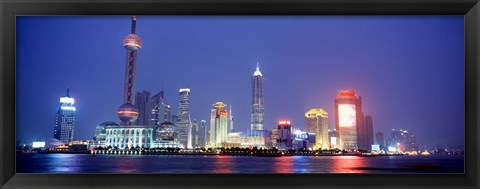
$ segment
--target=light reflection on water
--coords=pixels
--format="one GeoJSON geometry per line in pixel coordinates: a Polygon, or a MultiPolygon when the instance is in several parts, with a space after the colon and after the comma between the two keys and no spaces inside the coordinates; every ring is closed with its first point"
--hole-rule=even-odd
{"type": "Polygon", "coordinates": [[[245,173],[249,174],[254,173],[288,173],[463,173],[464,157],[454,156],[413,156],[391,157],[370,157],[348,156],[294,156],[272,157],[228,156],[193,156],[171,155],[157,155],[145,156],[133,155],[129,156],[125,155],[98,155],[94,158],[87,154],[17,154],[17,173],[124,173],[128,174],[133,173],[170,173],[174,174],[185,173],[245,173]]]}

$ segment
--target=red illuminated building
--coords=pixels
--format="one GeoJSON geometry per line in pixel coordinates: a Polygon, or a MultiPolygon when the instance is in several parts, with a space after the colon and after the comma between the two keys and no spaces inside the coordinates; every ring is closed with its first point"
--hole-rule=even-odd
{"type": "Polygon", "coordinates": [[[291,122],[288,120],[282,120],[278,121],[278,128],[277,126],[278,132],[278,137],[276,143],[278,149],[283,150],[287,150],[292,148],[292,129],[291,122]]]}
{"type": "Polygon", "coordinates": [[[364,117],[362,109],[362,102],[361,97],[357,97],[355,91],[351,90],[339,90],[337,96],[334,101],[335,105],[335,127],[339,134],[340,148],[348,150],[364,149],[366,150],[370,148],[367,147],[365,126],[364,121],[364,117]]]}

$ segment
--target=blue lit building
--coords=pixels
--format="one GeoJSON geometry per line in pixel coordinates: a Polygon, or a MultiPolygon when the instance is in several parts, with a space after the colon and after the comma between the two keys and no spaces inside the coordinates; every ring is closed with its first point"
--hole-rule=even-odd
{"type": "Polygon", "coordinates": [[[56,114],[55,120],[55,124],[53,138],[57,139],[65,143],[69,143],[69,142],[73,141],[74,129],[75,117],[75,113],[76,109],[74,106],[74,98],[71,98],[69,94],[69,90],[67,87],[67,93],[65,97],[61,97],[60,100],[60,106],[56,114]]]}

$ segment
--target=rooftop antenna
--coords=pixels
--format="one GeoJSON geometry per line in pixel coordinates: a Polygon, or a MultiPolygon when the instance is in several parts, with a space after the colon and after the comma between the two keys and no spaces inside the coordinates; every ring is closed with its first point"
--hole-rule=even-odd
{"type": "Polygon", "coordinates": [[[132,21],[131,34],[135,34],[136,30],[136,16],[132,16],[132,21]]]}

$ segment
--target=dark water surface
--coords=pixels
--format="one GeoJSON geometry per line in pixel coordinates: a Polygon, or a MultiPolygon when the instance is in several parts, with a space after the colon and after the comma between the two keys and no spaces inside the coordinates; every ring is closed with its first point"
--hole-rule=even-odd
{"type": "Polygon", "coordinates": [[[434,155],[426,156],[394,156],[370,157],[348,156],[295,156],[273,157],[227,156],[193,156],[171,155],[133,155],[129,156],[125,155],[98,155],[94,158],[87,154],[17,154],[17,161],[16,165],[17,173],[250,173],[370,173],[464,173],[464,160],[463,156],[438,156],[434,155]]]}

